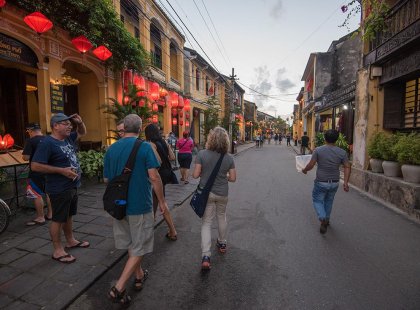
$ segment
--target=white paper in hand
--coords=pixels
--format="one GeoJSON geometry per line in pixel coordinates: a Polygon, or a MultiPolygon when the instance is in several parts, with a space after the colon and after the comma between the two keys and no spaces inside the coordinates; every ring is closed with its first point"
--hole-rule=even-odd
{"type": "Polygon", "coordinates": [[[296,168],[298,172],[301,172],[306,166],[310,161],[312,156],[313,155],[298,155],[300,156],[296,156],[296,168]]]}

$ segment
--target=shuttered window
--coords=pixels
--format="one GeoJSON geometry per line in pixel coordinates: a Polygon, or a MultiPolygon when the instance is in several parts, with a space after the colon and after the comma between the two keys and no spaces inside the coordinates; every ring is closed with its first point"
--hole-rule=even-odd
{"type": "Polygon", "coordinates": [[[404,128],[420,128],[420,95],[419,91],[420,85],[420,78],[406,82],[406,87],[404,105],[404,128]]]}

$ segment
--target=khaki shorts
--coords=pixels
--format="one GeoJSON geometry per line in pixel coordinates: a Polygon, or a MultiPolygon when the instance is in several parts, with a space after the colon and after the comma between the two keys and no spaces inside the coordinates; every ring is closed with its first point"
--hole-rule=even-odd
{"type": "Polygon", "coordinates": [[[153,251],[154,233],[154,221],[153,212],[140,215],[128,215],[122,220],[113,219],[113,227],[115,246],[118,249],[126,249],[130,250],[132,256],[142,256],[153,251]]]}

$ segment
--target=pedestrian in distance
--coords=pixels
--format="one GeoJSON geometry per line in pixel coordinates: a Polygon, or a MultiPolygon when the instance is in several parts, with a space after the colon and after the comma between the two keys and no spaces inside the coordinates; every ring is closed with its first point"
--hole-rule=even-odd
{"type": "Polygon", "coordinates": [[[256,144],[256,148],[259,148],[260,146],[260,139],[261,139],[259,134],[258,134],[255,139],[256,144]]]}
{"type": "Polygon", "coordinates": [[[268,140],[268,144],[272,144],[271,143],[272,136],[270,132],[267,136],[268,140]]]}
{"type": "MultiPolygon", "coordinates": [[[[145,135],[146,139],[151,145],[160,164],[158,171],[162,181],[163,187],[163,192],[165,196],[165,185],[174,183],[173,177],[175,176],[172,171],[172,166],[170,161],[175,160],[175,156],[171,148],[164,139],[160,136],[159,130],[157,126],[153,124],[148,124],[145,129],[145,135]]],[[[173,241],[177,241],[177,234],[169,209],[165,209],[162,214],[167,225],[169,229],[168,233],[166,234],[166,238],[173,241]]],[[[155,192],[153,189],[153,208],[154,214],[155,216],[158,204],[157,196],[155,192]]]]}
{"type": "MultiPolygon", "coordinates": [[[[41,173],[30,170],[28,175],[26,191],[26,198],[35,200],[34,202],[36,213],[36,217],[32,220],[25,223],[27,226],[42,225],[46,224],[46,220],[51,220],[52,214],[51,204],[48,195],[45,194],[45,188],[46,176],[41,173]],[[47,215],[44,214],[44,203],[43,196],[45,196],[47,204],[47,215]]],[[[29,161],[29,166],[30,168],[33,156],[41,140],[45,138],[41,131],[40,125],[36,123],[31,123],[26,126],[26,131],[30,137],[25,142],[24,148],[22,153],[22,157],[25,161],[29,161]]]]}
{"type": "Polygon", "coordinates": [[[275,145],[277,145],[278,144],[279,136],[277,133],[274,135],[275,145]]]}
{"type": "Polygon", "coordinates": [[[211,251],[211,227],[213,219],[216,215],[218,224],[218,237],[216,243],[217,250],[222,254],[226,252],[227,248],[227,229],[226,208],[228,200],[228,182],[236,182],[236,172],[233,157],[228,152],[230,143],[227,131],[223,128],[219,127],[215,127],[209,134],[207,140],[206,149],[200,151],[196,157],[195,166],[193,173],[193,178],[200,178],[200,182],[199,186],[204,187],[219,159],[221,154],[225,154],[219,171],[210,192],[205,211],[202,219],[201,238],[202,260],[202,270],[209,270],[211,267],[210,263],[211,251]]]}
{"type": "Polygon", "coordinates": [[[294,139],[294,146],[297,146],[298,144],[298,137],[297,132],[295,132],[294,139]]]}
{"type": "Polygon", "coordinates": [[[280,132],[279,137],[279,144],[280,146],[283,138],[283,136],[280,132]]]}
{"type": "Polygon", "coordinates": [[[260,135],[260,148],[262,148],[264,144],[265,137],[263,133],[260,135]]]}
{"type": "MultiPolygon", "coordinates": [[[[126,294],[126,285],[131,276],[135,277],[133,285],[134,290],[141,290],[148,276],[148,271],[141,267],[143,256],[153,251],[154,234],[153,229],[154,220],[152,198],[152,185],[157,197],[160,209],[163,213],[168,208],[164,196],[162,182],[158,172],[160,165],[149,143],[143,141],[136,156],[135,165],[130,177],[125,217],[121,220],[113,219],[113,226],[115,245],[117,249],[128,250],[128,259],[120,276],[115,284],[108,293],[108,297],[111,301],[126,306],[130,303],[131,298],[126,294]]],[[[121,174],[136,141],[140,133],[142,122],[141,118],[135,114],[129,114],[124,119],[125,136],[111,145],[106,152],[104,160],[104,177],[106,183],[115,177],[121,174]]]]}
{"type": "Polygon", "coordinates": [[[291,136],[289,132],[288,134],[287,132],[286,137],[287,146],[291,146],[290,142],[291,138],[291,136]]]}
{"type": "Polygon", "coordinates": [[[301,138],[301,155],[305,155],[306,149],[308,148],[309,150],[309,137],[307,136],[307,132],[305,131],[303,136],[301,138]]]}
{"type": "Polygon", "coordinates": [[[320,233],[325,234],[329,225],[334,198],[339,186],[340,174],[339,168],[342,164],[344,167],[344,179],[343,188],[345,192],[349,192],[349,187],[348,183],[351,171],[351,167],[347,155],[346,151],[336,146],[335,143],[339,136],[338,131],[330,129],[324,133],[326,144],[316,148],[313,152],[311,160],[302,171],[305,174],[313,168],[317,164],[316,178],[314,182],[314,186],[312,194],[313,205],[321,224],[320,227],[320,233]]]}
{"type": "Polygon", "coordinates": [[[194,147],[194,143],[192,139],[189,137],[189,132],[184,130],[183,134],[183,138],[178,140],[176,144],[176,146],[179,150],[178,155],[178,161],[180,166],[181,180],[184,184],[188,184],[189,183],[188,178],[189,180],[189,170],[191,165],[192,159],[192,151],[194,147]]]}
{"type": "Polygon", "coordinates": [[[65,251],[65,249],[80,248],[86,248],[90,246],[89,242],[76,240],[73,233],[73,218],[77,212],[77,207],[78,199],[77,190],[80,186],[81,170],[76,154],[76,143],[78,139],[86,134],[86,127],[78,113],[68,116],[62,113],[57,113],[51,117],[50,124],[52,133],[41,140],[32,159],[31,166],[31,170],[37,172],[46,174],[46,192],[50,198],[52,209],[52,221],[50,227],[50,233],[54,248],[52,259],[66,264],[75,262],[76,258],[65,251]],[[63,230],[66,241],[64,248],[61,241],[61,231],[63,230]],[[78,129],[76,131],[72,131],[73,126],[72,121],[78,129]]]}

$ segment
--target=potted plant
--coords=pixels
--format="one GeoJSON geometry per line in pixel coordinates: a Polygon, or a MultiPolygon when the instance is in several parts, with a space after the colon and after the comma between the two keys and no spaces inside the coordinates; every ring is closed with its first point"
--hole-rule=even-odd
{"type": "Polygon", "coordinates": [[[372,137],[370,141],[367,149],[370,159],[369,161],[372,172],[381,173],[383,173],[383,169],[382,165],[383,159],[382,154],[380,150],[381,144],[384,137],[384,133],[382,132],[378,132],[380,133],[375,133],[372,137]]]}
{"type": "Polygon", "coordinates": [[[104,152],[100,151],[88,150],[90,151],[82,151],[77,154],[82,172],[83,175],[90,179],[96,176],[99,182],[102,178],[104,156],[104,152]]]}
{"type": "Polygon", "coordinates": [[[384,135],[380,143],[379,149],[382,156],[381,156],[384,160],[382,163],[383,170],[385,176],[394,177],[401,177],[401,165],[397,161],[397,154],[394,148],[402,134],[393,134],[391,135],[384,135]]]}
{"type": "Polygon", "coordinates": [[[401,168],[404,181],[415,183],[420,183],[420,134],[416,133],[411,133],[411,134],[400,137],[397,143],[394,147],[394,151],[396,152],[398,162],[402,165],[401,168]]]}

